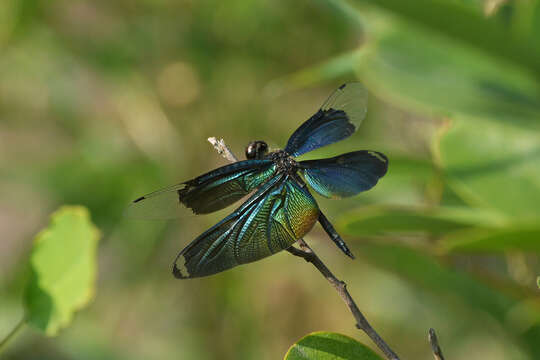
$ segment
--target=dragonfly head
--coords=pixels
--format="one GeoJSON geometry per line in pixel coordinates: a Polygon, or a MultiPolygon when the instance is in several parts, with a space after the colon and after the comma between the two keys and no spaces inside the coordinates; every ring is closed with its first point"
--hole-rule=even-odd
{"type": "Polygon", "coordinates": [[[245,150],[246,158],[250,160],[253,159],[263,159],[266,155],[268,152],[268,145],[263,141],[254,141],[249,143],[245,150]]]}

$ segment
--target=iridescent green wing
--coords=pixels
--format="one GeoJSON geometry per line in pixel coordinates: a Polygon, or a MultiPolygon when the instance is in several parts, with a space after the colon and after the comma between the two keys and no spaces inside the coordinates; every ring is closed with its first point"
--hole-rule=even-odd
{"type": "Polygon", "coordinates": [[[255,261],[271,255],[288,247],[311,230],[319,215],[319,209],[314,199],[308,191],[286,175],[281,175],[272,179],[265,184],[233,213],[195,239],[191,244],[181,251],[174,263],[173,274],[178,278],[193,278],[211,275],[231,268],[238,265],[255,261]]]}
{"type": "Polygon", "coordinates": [[[191,180],[156,191],[134,200],[128,209],[126,215],[133,218],[163,219],[179,217],[184,213],[207,214],[225,208],[245,196],[272,176],[275,172],[275,167],[271,160],[248,160],[237,162],[214,170],[191,180]]]}

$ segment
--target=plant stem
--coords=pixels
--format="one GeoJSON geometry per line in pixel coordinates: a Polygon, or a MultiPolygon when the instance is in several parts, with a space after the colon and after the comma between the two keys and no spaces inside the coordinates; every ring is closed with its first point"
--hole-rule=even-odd
{"type": "Polygon", "coordinates": [[[218,152],[221,155],[226,159],[231,162],[235,162],[239,160],[238,159],[232,152],[225,143],[223,139],[217,140],[218,139],[214,137],[210,137],[206,140],[208,140],[218,152]]]}
{"type": "Polygon", "coordinates": [[[428,338],[432,348],[432,350],[435,360],[444,360],[444,355],[443,357],[442,351],[439,345],[437,336],[436,335],[435,330],[432,328],[429,329],[428,338]]]}
{"type": "Polygon", "coordinates": [[[358,307],[348,291],[344,282],[336,278],[324,263],[317,255],[307,244],[303,239],[299,239],[298,242],[302,250],[299,249],[292,246],[286,250],[296,256],[301,257],[306,261],[314,265],[335,289],[349,308],[349,309],[356,321],[356,327],[365,332],[389,360],[399,360],[399,358],[386,342],[378,334],[369,323],[358,307]]]}
{"type": "Polygon", "coordinates": [[[23,328],[26,322],[26,318],[24,316],[19,322],[8,334],[5,338],[0,341],[0,354],[2,353],[7,345],[23,328]]]}

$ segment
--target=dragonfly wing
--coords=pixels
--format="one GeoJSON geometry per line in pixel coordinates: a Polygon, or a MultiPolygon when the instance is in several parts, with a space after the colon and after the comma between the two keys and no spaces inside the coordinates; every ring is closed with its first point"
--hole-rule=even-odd
{"type": "Polygon", "coordinates": [[[311,230],[319,215],[318,207],[314,199],[309,192],[294,181],[284,175],[272,179],[264,185],[233,213],[205,232],[180,252],[175,261],[172,273],[178,278],[193,278],[211,275],[239,265],[255,261],[271,255],[288,247],[311,230]]]}
{"type": "Polygon", "coordinates": [[[271,160],[247,160],[237,162],[214,170],[191,180],[162,189],[146,195],[134,200],[128,209],[126,215],[133,218],[162,219],[179,217],[189,209],[196,214],[207,214],[225,208],[245,196],[269,178],[276,171],[271,160]]]}
{"type": "Polygon", "coordinates": [[[366,89],[360,82],[342,84],[327,100],[321,107],[320,110],[298,128],[289,139],[285,149],[285,151],[291,155],[296,157],[313,150],[342,140],[350,136],[357,128],[365,117],[367,110],[367,100],[368,94],[366,89]]]}
{"type": "Polygon", "coordinates": [[[388,159],[384,154],[373,151],[357,151],[348,153],[332,158],[327,159],[303,161],[299,163],[301,169],[307,182],[320,194],[329,198],[338,198],[349,197],[370,189],[375,186],[379,179],[386,174],[388,165],[388,159]]]}

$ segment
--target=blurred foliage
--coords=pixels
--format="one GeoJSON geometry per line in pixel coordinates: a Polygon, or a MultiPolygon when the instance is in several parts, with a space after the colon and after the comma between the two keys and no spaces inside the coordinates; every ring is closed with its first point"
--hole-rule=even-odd
{"type": "Polygon", "coordinates": [[[351,293],[373,325],[403,358],[432,359],[425,335],[429,327],[436,328],[447,358],[539,359],[540,305],[538,294],[540,215],[540,56],[540,3],[536,0],[450,0],[422,1],[379,0],[278,2],[134,0],[130,1],[4,0],[0,2],[0,221],[3,236],[0,245],[0,335],[8,332],[22,315],[21,299],[30,275],[26,266],[34,235],[47,221],[47,215],[60,204],[86,205],[104,236],[99,249],[99,274],[95,300],[59,337],[47,338],[26,330],[4,353],[7,359],[101,359],[274,359],[282,357],[293,341],[316,330],[340,331],[371,346],[369,340],[356,330],[345,305],[312,268],[285,253],[205,279],[175,282],[168,270],[177,252],[224,213],[166,223],[124,220],[122,210],[135,196],[194,176],[225,163],[204,140],[210,136],[222,137],[238,155],[250,140],[263,139],[280,148],[300,123],[312,114],[335,86],[358,77],[372,92],[367,120],[351,139],[305,156],[316,159],[363,148],[382,151],[390,158],[389,172],[373,190],[343,202],[316,198],[359,259],[353,262],[339,254],[317,225],[307,239],[339,277],[347,281],[351,293]]]}
{"type": "Polygon", "coordinates": [[[285,356],[285,360],[319,359],[324,360],[381,360],[382,358],[377,355],[367,347],[352,338],[336,333],[320,332],[316,332],[306,336],[298,341],[290,348],[285,356]]]}
{"type": "Polygon", "coordinates": [[[97,270],[97,246],[100,235],[97,229],[90,220],[89,214],[86,208],[79,206],[64,206],[52,215],[50,224],[37,235],[34,241],[29,260],[31,273],[25,290],[24,299],[25,310],[22,318],[9,334],[0,341],[0,353],[26,324],[30,324],[42,331],[49,336],[55,336],[61,328],[67,327],[72,320],[74,312],[86,306],[93,296],[97,270]]]}
{"type": "Polygon", "coordinates": [[[97,272],[96,265],[96,254],[99,232],[91,222],[87,210],[83,207],[77,207],[72,206],[62,208],[52,215],[50,225],[38,234],[30,256],[31,274],[25,293],[25,321],[35,326],[50,336],[56,335],[59,329],[66,326],[71,322],[74,312],[86,305],[93,296],[95,280],[97,272]]]}

